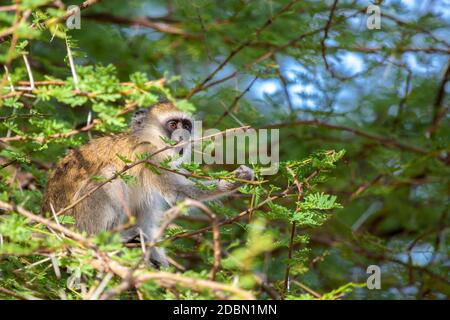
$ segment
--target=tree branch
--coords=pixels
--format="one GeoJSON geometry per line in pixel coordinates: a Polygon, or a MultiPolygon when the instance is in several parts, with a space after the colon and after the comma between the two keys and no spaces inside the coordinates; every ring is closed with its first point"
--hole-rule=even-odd
{"type": "Polygon", "coordinates": [[[370,133],[354,128],[339,125],[335,125],[317,120],[299,120],[295,121],[264,126],[260,128],[265,128],[269,129],[274,128],[291,127],[304,125],[309,126],[318,126],[327,128],[335,130],[347,131],[359,136],[375,141],[385,146],[392,148],[396,148],[405,151],[426,155],[431,155],[445,164],[449,163],[448,155],[443,155],[438,153],[434,151],[430,151],[417,146],[405,144],[393,138],[380,136],[370,133]]]}
{"type": "Polygon", "coordinates": [[[430,137],[433,137],[435,133],[439,126],[440,122],[444,116],[447,108],[444,107],[445,89],[446,85],[450,79],[450,60],[449,60],[446,67],[443,78],[439,87],[438,92],[434,104],[434,109],[432,121],[431,126],[428,130],[430,137]]]}
{"type": "Polygon", "coordinates": [[[298,0],[293,0],[285,6],[274,16],[265,21],[263,25],[256,30],[254,39],[250,39],[244,42],[232,51],[224,61],[210,74],[200,83],[193,88],[189,93],[186,98],[188,99],[198,92],[204,89],[204,87],[226,64],[232,60],[234,56],[238,54],[241,50],[245,48],[254,42],[264,30],[272,24],[275,19],[281,15],[289,10],[298,0]]]}

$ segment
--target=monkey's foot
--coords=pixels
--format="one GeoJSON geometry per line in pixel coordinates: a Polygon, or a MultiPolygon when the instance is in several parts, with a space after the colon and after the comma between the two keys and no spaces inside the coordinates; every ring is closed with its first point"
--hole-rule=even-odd
{"type": "Polygon", "coordinates": [[[151,251],[149,261],[157,270],[168,267],[169,265],[164,249],[160,248],[152,248],[151,251]]]}

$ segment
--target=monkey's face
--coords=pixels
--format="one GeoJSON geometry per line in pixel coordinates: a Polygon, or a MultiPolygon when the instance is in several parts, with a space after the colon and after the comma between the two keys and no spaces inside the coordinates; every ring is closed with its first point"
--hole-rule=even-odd
{"type": "Polygon", "coordinates": [[[139,110],[135,113],[131,124],[134,131],[151,138],[151,134],[171,138],[174,133],[181,130],[185,131],[190,135],[193,126],[193,122],[190,116],[180,110],[170,103],[161,103],[151,107],[139,110]]]}
{"type": "MultiPolygon", "coordinates": [[[[165,127],[168,133],[168,136],[173,140],[177,142],[188,141],[191,137],[192,125],[192,121],[187,118],[171,118],[166,121],[165,127]]],[[[189,150],[189,146],[186,143],[185,145],[175,148],[175,152],[181,156],[185,155],[185,151],[189,150]]]]}
{"type": "Polygon", "coordinates": [[[167,121],[165,125],[166,129],[169,133],[169,135],[171,135],[177,130],[185,130],[189,132],[190,135],[192,128],[192,122],[190,119],[184,118],[172,118],[167,121]]]}
{"type": "MultiPolygon", "coordinates": [[[[150,114],[150,118],[156,120],[157,126],[164,132],[164,136],[170,139],[174,140],[178,142],[182,140],[190,140],[191,132],[193,128],[193,122],[190,116],[177,108],[172,104],[164,103],[166,104],[160,104],[154,107],[149,110],[150,114]]],[[[153,122],[152,120],[149,121],[153,122]]]]}
{"type": "MultiPolygon", "coordinates": [[[[187,113],[183,112],[170,103],[161,103],[149,108],[143,109],[136,112],[132,122],[132,126],[135,133],[141,138],[145,140],[150,141],[157,146],[161,148],[166,146],[164,142],[159,138],[162,136],[178,142],[190,140],[193,129],[193,121],[187,113]]],[[[172,149],[176,156],[177,155],[187,157],[190,149],[190,145],[186,143],[172,149]]]]}

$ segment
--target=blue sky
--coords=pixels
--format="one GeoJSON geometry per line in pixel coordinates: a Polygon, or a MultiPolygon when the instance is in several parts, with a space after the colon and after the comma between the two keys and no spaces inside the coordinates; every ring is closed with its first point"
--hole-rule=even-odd
{"type": "MultiPolygon", "coordinates": [[[[316,67],[304,65],[299,61],[288,57],[282,57],[280,61],[282,74],[290,83],[288,87],[289,96],[295,108],[315,110],[322,108],[320,101],[324,96],[330,78],[328,72],[320,61],[316,67]],[[318,84],[323,84],[321,89],[318,84]]],[[[432,14],[439,17],[445,26],[450,20],[450,0],[384,0],[380,10],[395,16],[404,21],[414,21],[427,14],[432,14]],[[402,15],[397,14],[392,10],[393,5],[401,8],[402,15]]],[[[351,111],[358,102],[358,93],[364,92],[368,83],[384,86],[391,85],[391,79],[396,71],[392,64],[387,63],[377,69],[378,75],[374,78],[369,78],[365,75],[354,79],[342,86],[336,96],[334,108],[339,111],[351,111]]],[[[380,59],[379,55],[373,55],[339,50],[335,55],[327,55],[331,67],[339,74],[346,76],[352,76],[366,70],[370,61],[380,59]]],[[[413,73],[434,76],[438,75],[442,70],[448,58],[438,54],[404,53],[401,57],[393,62],[400,63],[405,63],[413,73]]],[[[282,84],[278,78],[258,79],[245,98],[263,101],[268,97],[279,93],[282,89],[282,84]]],[[[253,78],[252,76],[244,77],[240,76],[223,84],[228,86],[232,83],[237,90],[241,91],[245,89],[253,78]]],[[[348,27],[356,32],[366,28],[366,16],[360,16],[348,20],[348,27]]],[[[139,10],[145,12],[150,16],[158,17],[166,14],[166,8],[148,4],[149,7],[144,7],[139,10]]],[[[150,40],[162,36],[157,32],[146,29],[132,29],[128,32],[135,34],[146,33],[150,40]]],[[[423,35],[418,35],[413,38],[412,47],[420,48],[430,46],[426,43],[427,37],[423,35]]],[[[235,71],[232,62],[226,65],[212,80],[220,79],[235,71]]],[[[450,39],[450,27],[435,30],[434,35],[441,39],[450,39]]],[[[358,7],[366,7],[374,2],[373,1],[359,0],[358,7]]],[[[392,47],[395,45],[387,38],[382,38],[386,47],[392,47]]],[[[218,64],[209,64],[209,70],[205,70],[205,75],[216,68],[218,64]]],[[[336,44],[331,35],[326,43],[328,46],[336,44]]],[[[379,46],[380,42],[375,43],[366,43],[365,46],[371,47],[379,46]]],[[[382,30],[384,24],[392,24],[392,22],[381,19],[382,30]]],[[[216,61],[220,63],[226,57],[215,57],[216,61]]],[[[193,84],[186,72],[184,78],[193,84]]],[[[384,33],[380,33],[380,37],[385,37],[384,33]]],[[[286,100],[282,103],[287,108],[286,100]]],[[[214,87],[210,90],[214,93],[214,87]]]]}
{"type": "MultiPolygon", "coordinates": [[[[320,97],[323,93],[314,83],[300,78],[296,78],[296,74],[301,73],[309,74],[319,81],[328,76],[324,66],[319,64],[314,70],[309,69],[298,61],[287,57],[281,62],[281,72],[289,82],[295,82],[287,86],[289,95],[294,106],[301,109],[316,109],[321,107],[313,100],[303,95],[315,95],[320,97]]],[[[380,8],[395,16],[389,7],[394,4],[400,5],[404,13],[397,17],[404,21],[412,21],[431,13],[440,17],[443,22],[448,23],[450,19],[450,0],[394,0],[385,2],[380,8]]],[[[428,54],[407,52],[402,55],[400,59],[394,58],[394,63],[405,63],[413,73],[431,76],[439,75],[448,59],[444,54],[428,54]]],[[[341,51],[334,55],[329,55],[328,60],[333,69],[341,75],[352,76],[365,71],[369,61],[380,58],[375,55],[371,55],[355,52],[341,51]]],[[[352,105],[356,100],[357,87],[367,86],[368,81],[374,80],[366,77],[357,77],[343,86],[338,94],[335,109],[341,111],[349,111],[349,105],[340,105],[339,100],[345,101],[352,105]]],[[[266,95],[270,96],[282,90],[282,83],[278,78],[259,80],[253,87],[250,94],[251,98],[258,99],[264,99],[266,95]]],[[[381,84],[390,84],[389,80],[395,71],[395,67],[388,63],[379,68],[379,78],[383,80],[381,84]]],[[[430,46],[426,43],[427,37],[422,35],[413,36],[411,47],[417,48],[430,46]]],[[[365,17],[360,17],[349,20],[349,27],[355,30],[365,28],[365,17]]],[[[435,37],[446,40],[450,38],[450,28],[443,28],[434,33],[435,37]]],[[[361,6],[369,5],[370,1],[360,1],[361,6]]],[[[334,40],[330,39],[326,45],[333,45],[334,40]]],[[[392,46],[387,40],[385,46],[392,46]]],[[[366,44],[369,48],[377,45],[366,44]]],[[[381,20],[381,24],[390,22],[381,20]]]]}

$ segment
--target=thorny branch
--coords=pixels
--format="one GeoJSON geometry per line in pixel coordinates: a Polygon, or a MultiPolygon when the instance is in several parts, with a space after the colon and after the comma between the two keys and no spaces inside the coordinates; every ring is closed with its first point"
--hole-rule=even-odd
{"type": "Polygon", "coordinates": [[[155,281],[160,285],[167,288],[177,285],[194,290],[199,291],[207,289],[223,297],[220,293],[227,293],[232,294],[234,298],[249,299],[254,299],[254,296],[249,292],[233,286],[208,280],[190,278],[182,275],[166,272],[150,272],[143,268],[130,272],[129,268],[112,259],[109,253],[103,252],[94,245],[90,238],[86,238],[80,234],[47,219],[36,215],[19,206],[0,201],[0,209],[4,210],[17,212],[32,221],[37,222],[57,231],[74,240],[78,243],[92,250],[94,254],[92,259],[89,263],[93,267],[99,271],[107,272],[111,272],[123,279],[130,279],[134,286],[138,287],[146,282],[151,280],[155,281]]]}
{"type": "MultiPolygon", "coordinates": [[[[292,222],[290,240],[289,238],[288,257],[288,262],[286,267],[284,280],[283,287],[283,291],[282,296],[285,296],[289,289],[289,284],[290,280],[289,276],[290,272],[290,263],[292,258],[292,254],[294,245],[294,241],[296,233],[296,221],[292,222]]],[[[294,184],[297,188],[298,193],[297,194],[297,204],[296,213],[300,211],[300,204],[303,199],[304,193],[304,182],[299,182],[296,174],[291,168],[287,167],[287,170],[294,180],[294,184]]]]}
{"type": "MultiPolygon", "coordinates": [[[[295,185],[287,188],[282,192],[278,194],[270,196],[266,199],[262,201],[252,208],[249,208],[241,212],[235,216],[224,220],[220,221],[218,225],[221,226],[231,224],[242,219],[243,218],[253,211],[263,207],[264,206],[273,201],[287,196],[292,193],[293,189],[294,191],[296,187],[295,185]]],[[[209,226],[194,231],[182,233],[176,235],[163,241],[170,241],[179,239],[183,238],[187,238],[201,234],[209,231],[213,228],[209,226]]],[[[306,184],[308,182],[312,179],[318,174],[318,171],[315,171],[303,180],[306,184]]]]}
{"type": "MultiPolygon", "coordinates": [[[[8,137],[1,137],[0,140],[2,142],[20,141],[29,140],[33,140],[42,143],[50,141],[55,139],[62,138],[67,138],[81,133],[90,131],[99,125],[103,123],[103,121],[99,119],[95,119],[80,129],[75,129],[68,132],[52,134],[46,137],[41,137],[23,136],[19,135],[8,137]]],[[[39,89],[32,90],[28,88],[19,88],[19,89],[7,95],[2,97],[2,98],[14,96],[19,96],[26,92],[35,92],[39,89]]],[[[118,116],[124,115],[134,111],[137,106],[137,103],[128,103],[122,111],[119,112],[118,116]]],[[[43,85],[63,85],[66,83],[58,80],[56,81],[38,81],[34,84],[38,86],[43,85]]],[[[159,79],[161,80],[151,81],[147,82],[146,85],[154,85],[158,86],[162,85],[165,81],[165,79],[159,79]]],[[[89,96],[91,94],[74,90],[73,93],[75,95],[85,95],[89,96]]],[[[125,82],[120,85],[127,86],[136,86],[132,83],[125,82]]],[[[131,90],[125,89],[120,92],[123,94],[127,94],[131,93],[131,90]]],[[[20,84],[27,84],[29,83],[24,81],[20,84]]]]}

